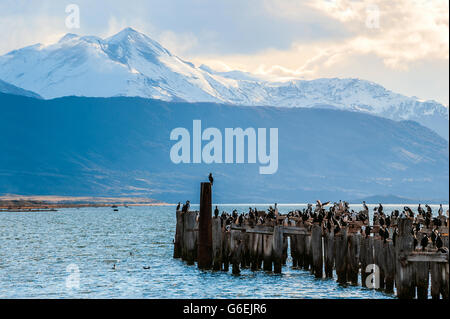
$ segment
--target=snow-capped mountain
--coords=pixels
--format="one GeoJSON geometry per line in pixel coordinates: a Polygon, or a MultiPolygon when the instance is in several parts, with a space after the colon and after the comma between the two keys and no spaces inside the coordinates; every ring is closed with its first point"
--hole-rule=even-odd
{"type": "Polygon", "coordinates": [[[56,43],[48,46],[38,44],[10,52],[0,58],[0,79],[27,90],[36,92],[46,99],[72,95],[100,97],[123,96],[136,96],[159,99],[167,101],[212,102],[259,106],[264,105],[288,107],[328,107],[369,113],[395,120],[414,120],[434,130],[448,140],[448,108],[434,101],[421,101],[413,97],[407,97],[390,91],[375,83],[358,79],[340,79],[294,80],[282,82],[265,81],[245,72],[216,72],[205,66],[198,67],[172,54],[158,43],[145,35],[130,28],[126,28],[114,36],[104,39],[93,36],[79,36],[72,34],[67,34],[56,43]]]}

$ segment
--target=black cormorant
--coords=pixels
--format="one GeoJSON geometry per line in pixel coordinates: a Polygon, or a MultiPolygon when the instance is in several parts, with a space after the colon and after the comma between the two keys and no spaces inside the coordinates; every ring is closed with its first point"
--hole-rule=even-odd
{"type": "Polygon", "coordinates": [[[420,244],[421,242],[422,250],[424,251],[428,244],[428,237],[425,233],[423,237],[423,239],[422,237],[420,244]]]}
{"type": "Polygon", "coordinates": [[[212,175],[212,173],[210,173],[208,177],[209,181],[211,183],[211,187],[213,185],[214,179],[212,175]]]}

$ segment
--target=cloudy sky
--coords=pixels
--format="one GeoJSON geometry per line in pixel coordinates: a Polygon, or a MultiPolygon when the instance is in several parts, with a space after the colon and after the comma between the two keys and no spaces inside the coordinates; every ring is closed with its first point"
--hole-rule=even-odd
{"type": "Polygon", "coordinates": [[[274,79],[299,78],[310,79],[324,77],[355,77],[377,82],[389,89],[410,96],[416,96],[422,99],[432,99],[449,105],[449,5],[447,0],[382,0],[378,1],[346,0],[168,0],[99,1],[83,0],[63,1],[59,0],[1,0],[0,5],[0,28],[2,32],[0,44],[0,55],[27,45],[38,43],[52,43],[68,32],[86,35],[109,36],[128,26],[145,33],[179,56],[198,65],[205,64],[219,70],[238,69],[260,74],[274,79]],[[66,6],[74,3],[80,8],[80,28],[71,28],[66,27],[66,6]]]}

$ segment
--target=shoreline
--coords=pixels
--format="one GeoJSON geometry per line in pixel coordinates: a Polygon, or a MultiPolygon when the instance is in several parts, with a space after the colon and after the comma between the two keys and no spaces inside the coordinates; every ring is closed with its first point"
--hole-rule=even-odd
{"type": "Polygon", "coordinates": [[[160,206],[171,205],[151,198],[135,197],[90,197],[86,196],[82,197],[68,196],[40,195],[29,196],[17,195],[5,195],[0,197],[0,212],[11,212],[50,211],[62,208],[102,207],[120,206],[124,207],[131,206],[160,206]]]}

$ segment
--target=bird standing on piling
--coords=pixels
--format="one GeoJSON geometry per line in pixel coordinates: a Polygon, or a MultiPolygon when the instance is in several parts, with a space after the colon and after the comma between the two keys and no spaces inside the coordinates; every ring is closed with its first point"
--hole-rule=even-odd
{"type": "Polygon", "coordinates": [[[426,248],[428,244],[428,238],[427,234],[424,234],[424,235],[421,241],[422,250],[425,251],[426,248]]]}
{"type": "Polygon", "coordinates": [[[210,173],[208,177],[209,181],[212,187],[214,180],[214,179],[212,175],[212,173],[210,173]]]}
{"type": "Polygon", "coordinates": [[[441,249],[443,246],[443,242],[439,233],[438,232],[436,240],[436,244],[435,244],[437,249],[440,250],[441,250],[441,249]]]}
{"type": "Polygon", "coordinates": [[[216,219],[217,218],[219,214],[219,210],[217,206],[216,206],[214,211],[214,215],[216,219]]]}

